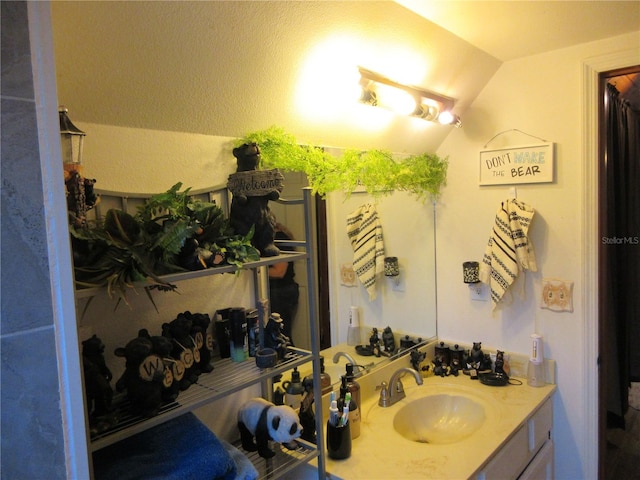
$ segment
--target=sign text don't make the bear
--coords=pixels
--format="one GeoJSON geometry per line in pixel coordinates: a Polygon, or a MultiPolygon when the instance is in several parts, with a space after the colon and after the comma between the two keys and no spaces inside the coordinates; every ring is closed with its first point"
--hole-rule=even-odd
{"type": "Polygon", "coordinates": [[[518,184],[529,183],[546,183],[554,181],[554,143],[544,143],[536,145],[514,146],[491,150],[480,150],[480,185],[518,184]]]}

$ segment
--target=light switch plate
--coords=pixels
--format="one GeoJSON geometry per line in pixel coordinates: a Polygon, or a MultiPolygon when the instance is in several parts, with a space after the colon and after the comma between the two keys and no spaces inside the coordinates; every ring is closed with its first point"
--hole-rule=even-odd
{"type": "Polygon", "coordinates": [[[469,287],[470,295],[470,299],[476,301],[489,301],[489,290],[484,283],[479,282],[479,283],[470,284],[469,287]]]}

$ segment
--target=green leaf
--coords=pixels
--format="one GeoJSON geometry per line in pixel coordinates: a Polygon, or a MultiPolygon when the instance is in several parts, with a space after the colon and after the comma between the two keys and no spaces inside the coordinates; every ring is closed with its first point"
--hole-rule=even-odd
{"type": "Polygon", "coordinates": [[[437,196],[442,186],[446,185],[448,161],[430,153],[412,155],[401,161],[396,161],[390,152],[383,150],[355,151],[346,149],[340,157],[332,156],[319,147],[298,145],[294,137],[279,127],[273,126],[265,130],[250,133],[235,142],[236,147],[245,143],[255,142],[260,146],[263,168],[277,168],[287,171],[304,172],[308,179],[312,192],[324,196],[329,192],[342,191],[348,195],[360,187],[364,187],[366,191],[376,197],[389,194],[396,190],[408,192],[424,200],[430,195],[437,196]]]}

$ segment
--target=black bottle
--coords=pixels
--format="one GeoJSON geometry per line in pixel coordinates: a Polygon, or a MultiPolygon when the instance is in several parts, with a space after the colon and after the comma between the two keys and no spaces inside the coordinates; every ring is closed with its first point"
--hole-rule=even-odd
{"type": "Polygon", "coordinates": [[[347,384],[348,391],[351,392],[352,399],[355,400],[358,407],[361,405],[361,400],[360,387],[359,383],[355,380],[354,365],[350,363],[346,363],[346,374],[345,376],[347,384]]]}
{"type": "MultiPolygon", "coordinates": [[[[351,394],[351,398],[348,409],[349,411],[348,416],[348,420],[350,427],[351,439],[359,438],[360,433],[360,426],[361,418],[360,409],[357,401],[353,398],[353,394],[351,394]]],[[[339,410],[341,416],[344,415],[344,408],[346,400],[345,400],[347,393],[350,393],[348,380],[346,376],[342,376],[341,379],[340,396],[338,402],[337,401],[339,410]]]]}

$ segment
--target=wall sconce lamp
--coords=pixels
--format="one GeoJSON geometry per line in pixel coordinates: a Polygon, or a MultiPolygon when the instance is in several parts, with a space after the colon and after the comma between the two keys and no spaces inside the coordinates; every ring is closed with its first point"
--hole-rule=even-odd
{"type": "Polygon", "coordinates": [[[82,164],[82,155],[83,141],[86,134],[75,126],[68,117],[68,109],[63,105],[59,105],[59,117],[61,140],[63,164],[76,167],[82,164]]]}
{"type": "Polygon", "coordinates": [[[362,90],[360,101],[365,104],[373,106],[379,106],[400,114],[414,116],[425,120],[454,126],[459,128],[463,125],[459,117],[451,112],[455,102],[453,98],[448,97],[418,87],[403,85],[368,69],[358,67],[360,74],[360,85],[362,90]]]}

